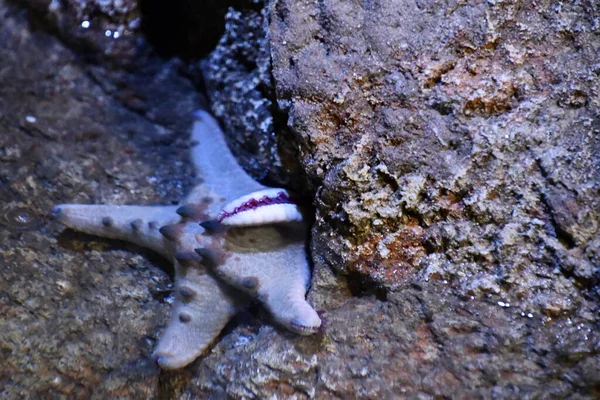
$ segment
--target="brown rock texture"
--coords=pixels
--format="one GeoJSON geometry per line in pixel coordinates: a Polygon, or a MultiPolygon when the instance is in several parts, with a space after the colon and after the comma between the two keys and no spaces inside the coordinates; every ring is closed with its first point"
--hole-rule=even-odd
{"type": "Polygon", "coordinates": [[[311,179],[318,183],[316,241],[325,240],[332,249],[328,262],[344,271],[360,271],[379,284],[393,286],[415,275],[452,280],[466,292],[480,295],[489,290],[474,282],[479,274],[494,275],[511,290],[513,282],[555,269],[585,284],[593,283],[593,266],[598,264],[599,175],[598,104],[598,21],[593,2],[578,2],[560,8],[551,2],[526,2],[516,6],[508,2],[465,4],[444,3],[380,2],[372,7],[362,7],[359,2],[324,2],[313,5],[283,1],[277,3],[270,23],[277,98],[289,102],[290,129],[302,137],[301,159],[311,179]]]}
{"type": "MultiPolygon", "coordinates": [[[[600,10],[594,2],[467,2],[339,1],[302,2],[281,0],[270,2],[266,13],[237,15],[238,26],[267,22],[276,104],[275,118],[287,120],[286,127],[298,145],[300,162],[308,177],[305,187],[315,193],[316,218],[311,246],[315,268],[311,297],[327,318],[323,335],[314,351],[316,364],[305,348],[301,366],[314,374],[293,372],[303,381],[315,379],[309,389],[291,380],[286,368],[255,357],[242,367],[212,369],[225,382],[250,378],[245,369],[267,368],[295,397],[340,398],[444,397],[459,398],[595,397],[600,390],[600,383],[590,371],[600,370],[598,324],[600,146],[599,93],[600,10]]],[[[241,392],[230,383],[228,393],[261,397],[279,393],[271,386],[241,392]]],[[[212,102],[227,103],[227,95],[208,92],[212,102]]],[[[252,35],[236,35],[246,41],[255,40],[252,35]]]]}

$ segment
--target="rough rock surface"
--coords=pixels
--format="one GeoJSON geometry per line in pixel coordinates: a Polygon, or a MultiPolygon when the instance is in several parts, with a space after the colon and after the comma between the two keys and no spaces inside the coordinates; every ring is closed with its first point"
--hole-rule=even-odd
{"type": "MultiPolygon", "coordinates": [[[[0,238],[0,398],[29,398],[597,398],[600,394],[600,356],[598,280],[599,250],[599,131],[600,19],[594,2],[441,2],[273,1],[264,14],[253,8],[229,16],[253,29],[237,31],[239,40],[221,42],[234,46],[235,62],[244,65],[241,41],[262,32],[268,35],[273,64],[273,88],[257,86],[254,65],[268,65],[255,57],[237,84],[265,92],[277,134],[279,124],[286,124],[288,144],[295,143],[308,180],[304,185],[315,194],[316,219],[311,246],[315,269],[310,299],[322,313],[325,328],[317,335],[302,338],[268,324],[268,317],[254,307],[230,325],[206,356],[183,370],[162,375],[150,362],[150,354],[168,311],[170,280],[158,258],[132,246],[65,231],[43,217],[53,204],[62,202],[161,203],[178,200],[190,183],[186,141],[190,111],[201,102],[176,61],[150,64],[131,73],[85,65],[56,39],[27,22],[25,13],[0,1],[0,238]]],[[[211,62],[227,62],[227,57],[214,57],[211,62]]],[[[288,169],[285,150],[280,163],[288,169]]],[[[231,118],[245,114],[241,106],[231,118]]],[[[276,181],[279,172],[266,174],[276,181]]]]}
{"type": "Polygon", "coordinates": [[[179,200],[193,171],[187,160],[188,130],[192,120],[189,114],[202,103],[190,82],[177,74],[178,62],[163,64],[157,61],[135,75],[104,71],[99,67],[88,68],[56,38],[27,23],[27,12],[0,1],[0,243],[0,397],[4,399],[47,398],[134,398],[153,397],[159,382],[158,371],[149,358],[161,325],[166,322],[171,281],[167,272],[158,267],[161,258],[133,246],[69,232],[47,219],[46,215],[53,205],[65,201],[88,203],[112,202],[156,204],[179,200]]]}
{"type": "MultiPolygon", "coordinates": [[[[316,221],[311,242],[316,270],[311,297],[324,310],[327,321],[321,342],[311,349],[295,347],[294,381],[283,364],[249,355],[246,364],[212,369],[222,382],[247,381],[257,371],[283,383],[288,393],[327,397],[380,396],[495,397],[500,398],[598,396],[600,382],[591,371],[600,371],[599,313],[600,219],[600,71],[600,13],[595,2],[579,1],[558,5],[553,2],[422,2],[386,1],[373,3],[328,1],[304,2],[282,0],[270,2],[268,34],[277,102],[287,117],[287,128],[300,144],[300,160],[315,193],[316,221]]],[[[230,394],[269,396],[277,389],[243,386],[248,394],[230,382],[230,394]]],[[[235,14],[236,26],[260,26],[261,18],[257,13],[235,14]]],[[[254,110],[237,101],[234,115],[224,114],[223,119],[236,118],[254,110]]],[[[244,53],[237,53],[234,61],[221,59],[221,69],[230,64],[245,65],[244,53]]],[[[208,92],[213,103],[226,104],[228,94],[208,92]]],[[[255,29],[235,36],[255,44],[255,29]]],[[[281,352],[265,338],[263,352],[281,352]]],[[[237,87],[252,86],[253,79],[236,81],[237,87]]]]}
{"type": "Polygon", "coordinates": [[[225,130],[231,137],[230,144],[231,148],[248,171],[261,180],[274,186],[288,186],[300,193],[304,191],[306,182],[297,160],[297,144],[287,129],[285,120],[280,120],[281,116],[278,112],[272,78],[268,32],[269,7],[264,7],[264,1],[255,1],[252,7],[240,10],[231,8],[225,16],[225,32],[215,49],[199,64],[207,91],[210,95],[210,109],[222,122],[225,130]]]}
{"type": "Polygon", "coordinates": [[[142,14],[137,0],[99,0],[95,1],[79,0],[15,0],[33,10],[29,17],[43,21],[51,29],[57,32],[64,40],[85,50],[92,59],[99,60],[109,60],[124,65],[131,63],[139,56],[138,46],[144,42],[141,38],[142,14]]]}
{"type": "MultiPolygon", "coordinates": [[[[363,272],[376,282],[392,286],[416,275],[452,280],[465,291],[478,295],[491,291],[499,294],[515,288],[514,282],[554,271],[562,273],[550,280],[556,284],[593,283],[593,264],[598,264],[599,205],[598,72],[599,21],[592,3],[577,2],[567,7],[554,7],[551,2],[514,5],[504,2],[478,4],[383,2],[366,9],[357,2],[325,2],[309,6],[282,1],[277,3],[270,23],[277,97],[289,110],[290,129],[302,137],[302,160],[312,181],[319,182],[317,242],[325,240],[332,250],[327,260],[345,270],[363,272]],[[493,275],[500,287],[496,290],[477,278],[493,275]]],[[[531,305],[537,304],[535,296],[527,296],[531,305]]]]}

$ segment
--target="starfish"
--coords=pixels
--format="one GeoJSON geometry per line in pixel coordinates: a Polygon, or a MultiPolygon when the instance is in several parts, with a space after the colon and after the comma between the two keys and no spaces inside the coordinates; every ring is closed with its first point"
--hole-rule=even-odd
{"type": "Polygon", "coordinates": [[[310,272],[305,246],[307,227],[302,221],[302,211],[285,189],[267,188],[253,179],[241,168],[228,148],[223,134],[216,120],[206,111],[197,111],[191,135],[191,155],[201,181],[178,206],[93,205],[65,204],[54,207],[51,214],[60,223],[70,228],[90,234],[132,242],[151,249],[173,261],[175,268],[174,290],[175,296],[171,318],[153,353],[153,359],[162,369],[174,369],[184,367],[199,357],[215,339],[230,319],[253,298],[258,300],[271,314],[276,322],[298,334],[307,335],[316,331],[321,323],[319,316],[304,298],[310,283],[310,272]]]}

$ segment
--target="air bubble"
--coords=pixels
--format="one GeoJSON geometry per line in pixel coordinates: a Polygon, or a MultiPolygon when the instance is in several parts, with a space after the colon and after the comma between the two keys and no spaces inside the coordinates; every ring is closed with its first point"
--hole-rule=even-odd
{"type": "Polygon", "coordinates": [[[1,222],[8,226],[19,229],[31,229],[37,227],[40,223],[40,219],[33,213],[29,210],[21,207],[18,207],[7,210],[2,217],[1,222]]]}

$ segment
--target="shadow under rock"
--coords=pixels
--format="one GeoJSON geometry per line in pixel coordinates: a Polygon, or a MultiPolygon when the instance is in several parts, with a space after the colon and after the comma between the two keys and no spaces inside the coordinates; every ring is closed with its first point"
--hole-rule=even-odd
{"type": "Polygon", "coordinates": [[[167,3],[159,0],[141,0],[140,5],[142,16],[142,31],[159,55],[169,58],[175,56],[187,61],[200,59],[208,55],[215,47],[225,29],[224,17],[229,7],[244,8],[253,6],[251,0],[203,0],[199,1],[189,0],[174,0],[167,3]]]}

